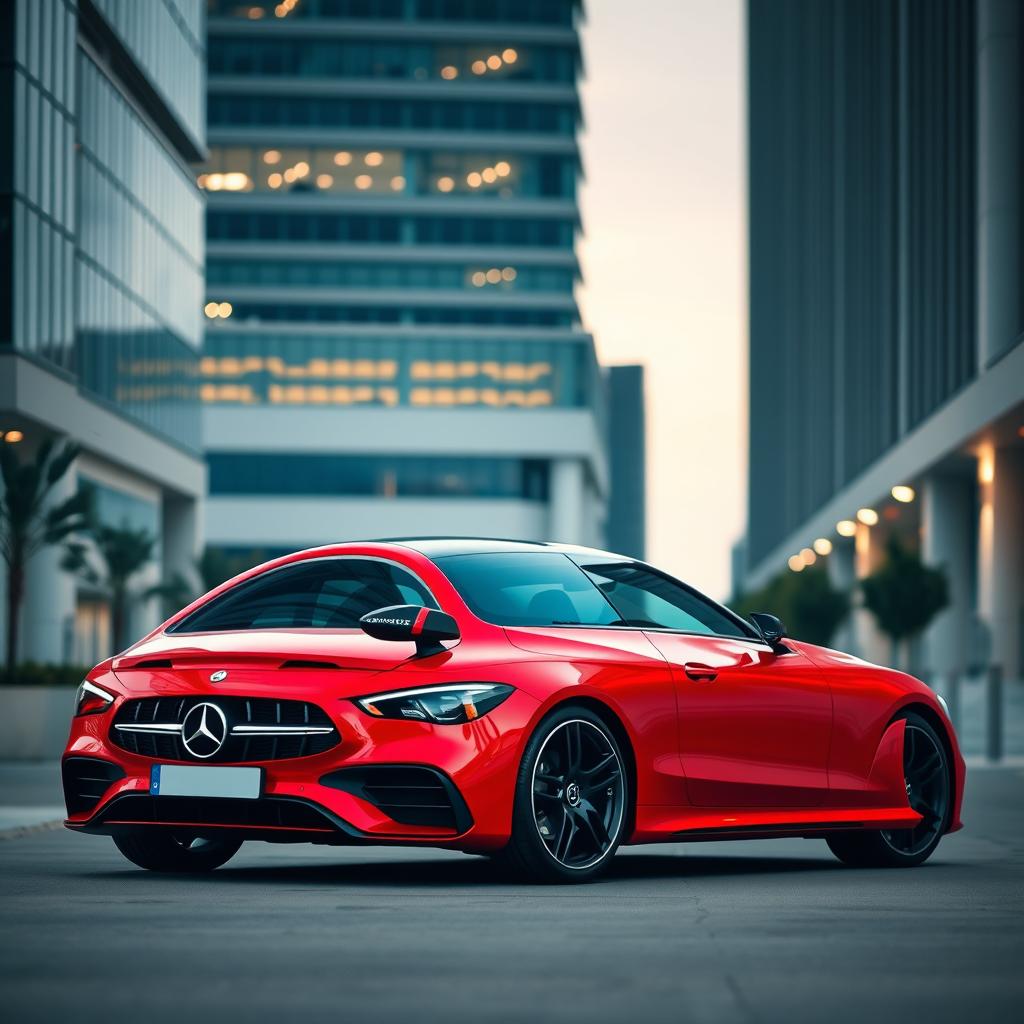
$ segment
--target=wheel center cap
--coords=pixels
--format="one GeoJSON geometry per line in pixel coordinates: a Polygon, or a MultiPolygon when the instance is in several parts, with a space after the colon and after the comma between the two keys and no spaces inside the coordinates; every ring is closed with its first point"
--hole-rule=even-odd
{"type": "Polygon", "coordinates": [[[567,803],[571,806],[576,807],[580,805],[581,801],[581,794],[578,784],[574,782],[570,782],[566,787],[565,792],[565,798],[567,803]]]}

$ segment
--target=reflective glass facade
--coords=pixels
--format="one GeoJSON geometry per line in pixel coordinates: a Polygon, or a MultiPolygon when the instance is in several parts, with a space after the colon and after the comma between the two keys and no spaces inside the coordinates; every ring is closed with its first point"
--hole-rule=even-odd
{"type": "Polygon", "coordinates": [[[574,82],[577,71],[578,54],[574,46],[530,44],[502,47],[492,42],[466,43],[334,39],[296,40],[289,39],[255,40],[242,36],[234,38],[226,36],[211,55],[211,74],[281,76],[330,79],[369,78],[457,81],[461,78],[486,83],[506,81],[574,82]]]}
{"type": "Polygon", "coordinates": [[[465,457],[375,456],[217,452],[207,452],[211,495],[267,495],[415,497],[471,497],[545,501],[548,496],[548,464],[543,460],[465,457]]]}
{"type": "Polygon", "coordinates": [[[469,336],[460,340],[445,336],[407,338],[375,334],[356,338],[321,334],[210,331],[202,363],[202,401],[225,405],[325,406],[378,406],[532,408],[555,407],[578,408],[586,405],[597,384],[590,348],[558,341],[533,341],[469,336]]]}
{"type": "Polygon", "coordinates": [[[248,145],[210,146],[209,158],[197,183],[209,192],[232,192],[321,195],[392,195],[470,196],[497,199],[521,197],[574,198],[578,162],[572,154],[558,155],[514,152],[494,149],[462,152],[404,147],[392,148],[283,145],[277,148],[248,145]]]}
{"type": "Polygon", "coordinates": [[[209,0],[210,16],[248,20],[278,19],[365,19],[395,21],[409,20],[489,23],[493,22],[568,26],[573,24],[579,3],[560,0],[304,0],[300,3],[283,4],[276,0],[209,0]]]}
{"type": "Polygon", "coordinates": [[[11,139],[0,151],[0,198],[9,228],[0,238],[0,342],[73,376],[82,391],[174,443],[195,451],[199,446],[197,369],[203,287],[203,198],[189,166],[204,139],[202,24],[202,0],[165,0],[142,4],[119,0],[99,0],[81,9],[63,0],[20,0],[4,6],[1,39],[12,48],[0,65],[14,102],[11,139]]]}
{"type": "MultiPolygon", "coordinates": [[[[201,370],[201,400],[208,407],[212,542],[240,543],[224,533],[217,499],[247,495],[452,499],[507,498],[503,514],[535,531],[559,478],[546,459],[514,457],[505,438],[501,457],[483,457],[480,438],[464,452],[452,410],[469,409],[507,414],[598,412],[604,393],[592,340],[581,328],[575,300],[579,105],[576,80],[581,66],[574,0],[305,0],[271,3],[214,0],[209,7],[209,156],[195,178],[207,198],[208,275],[204,309],[208,320],[201,370]],[[346,426],[345,410],[358,411],[363,421],[391,408],[421,410],[415,420],[440,455],[423,459],[399,450],[366,456],[346,426]],[[336,454],[271,453],[274,430],[332,421],[322,411],[338,409],[336,454]]],[[[261,525],[248,534],[263,544],[288,540],[287,525],[261,525]]]]}

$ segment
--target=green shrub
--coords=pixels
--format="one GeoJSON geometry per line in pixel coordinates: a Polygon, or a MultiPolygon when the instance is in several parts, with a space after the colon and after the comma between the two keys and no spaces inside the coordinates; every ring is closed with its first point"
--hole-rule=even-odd
{"type": "Polygon", "coordinates": [[[84,666],[61,664],[45,664],[34,662],[21,662],[16,667],[12,681],[14,685],[76,687],[84,679],[89,668],[84,666]]]}

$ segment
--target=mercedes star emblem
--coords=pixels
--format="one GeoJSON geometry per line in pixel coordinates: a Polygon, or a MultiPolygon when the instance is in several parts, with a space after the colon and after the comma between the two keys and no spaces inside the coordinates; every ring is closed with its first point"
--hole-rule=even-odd
{"type": "Polygon", "coordinates": [[[216,683],[220,682],[226,679],[228,674],[226,670],[217,670],[211,674],[210,679],[211,682],[216,683]]]}
{"type": "Polygon", "coordinates": [[[210,703],[200,703],[189,710],[183,721],[181,734],[183,746],[192,756],[202,759],[210,758],[220,750],[228,734],[226,718],[220,708],[210,703]]]}

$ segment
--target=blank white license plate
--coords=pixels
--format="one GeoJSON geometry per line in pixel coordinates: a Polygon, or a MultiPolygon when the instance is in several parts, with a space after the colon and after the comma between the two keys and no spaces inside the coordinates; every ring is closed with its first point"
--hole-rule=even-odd
{"type": "Polygon", "coordinates": [[[262,781],[262,769],[258,767],[227,767],[170,765],[153,765],[151,771],[150,794],[156,796],[175,796],[256,799],[261,795],[262,781]]]}

